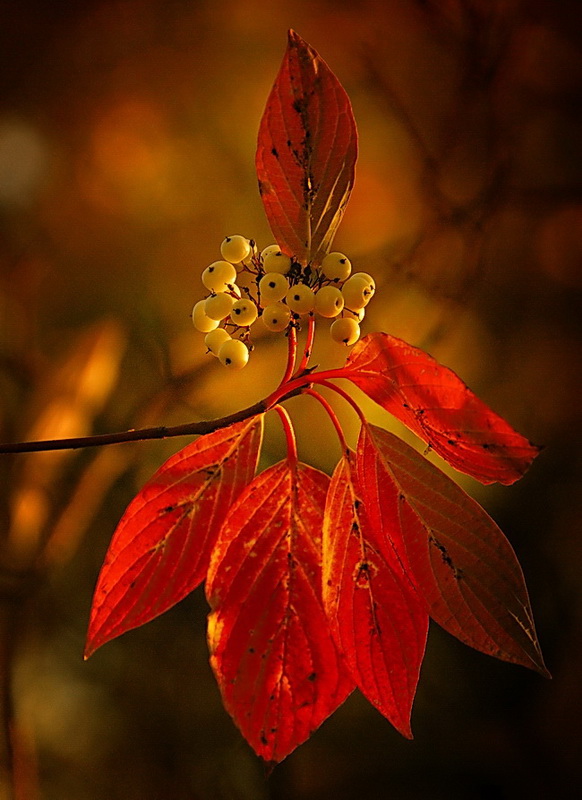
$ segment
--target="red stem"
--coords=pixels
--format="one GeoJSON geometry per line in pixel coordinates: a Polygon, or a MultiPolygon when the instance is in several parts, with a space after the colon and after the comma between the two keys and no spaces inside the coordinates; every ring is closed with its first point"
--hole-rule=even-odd
{"type": "MultiPolygon", "coordinates": [[[[327,379],[345,378],[349,378],[350,370],[343,368],[337,369],[326,370],[319,372],[303,374],[299,374],[292,378],[287,384],[280,386],[265,399],[266,408],[271,408],[290,392],[298,393],[302,393],[304,387],[316,383],[324,385],[327,379]]],[[[334,385],[330,388],[336,388],[334,385]]]]}
{"type": "Polygon", "coordinates": [[[307,368],[312,351],[315,334],[315,316],[311,313],[309,317],[307,334],[302,359],[295,373],[295,377],[301,375],[307,368]]]}
{"type": "Polygon", "coordinates": [[[338,418],[334,410],[326,398],[325,398],[314,389],[308,388],[305,393],[317,399],[324,408],[333,424],[340,442],[343,451],[347,452],[349,449],[338,418]]]}
{"type": "Polygon", "coordinates": [[[348,402],[353,409],[357,414],[363,426],[367,425],[367,422],[361,409],[356,402],[346,391],[325,379],[323,380],[317,380],[318,384],[332,390],[342,397],[347,402],[348,402]]]}
{"type": "Polygon", "coordinates": [[[286,409],[280,405],[276,405],[274,409],[279,415],[284,429],[287,446],[287,459],[290,467],[294,470],[297,465],[298,457],[296,439],[291,419],[286,409]]]}
{"type": "Polygon", "coordinates": [[[293,373],[295,365],[297,352],[297,332],[294,325],[289,328],[288,335],[288,353],[286,369],[278,388],[281,387],[289,381],[293,373]]]}

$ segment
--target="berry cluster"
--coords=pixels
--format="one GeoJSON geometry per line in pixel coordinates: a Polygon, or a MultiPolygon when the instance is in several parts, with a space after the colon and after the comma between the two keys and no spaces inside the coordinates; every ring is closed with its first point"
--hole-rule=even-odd
{"type": "Polygon", "coordinates": [[[375,291],[375,283],[370,275],[362,272],[351,274],[351,263],[345,255],[335,252],[327,254],[319,267],[303,267],[273,244],[258,252],[255,242],[239,235],[225,237],[220,248],[222,259],[212,263],[202,272],[202,282],[209,294],[194,306],[192,316],[194,327],[206,334],[205,343],[209,352],[218,357],[222,364],[232,369],[240,369],[247,364],[251,348],[250,328],[258,319],[269,331],[280,332],[299,326],[302,317],[315,314],[334,320],[330,328],[331,339],[347,346],[355,344],[360,335],[360,323],[365,313],[365,308],[375,291]]]}

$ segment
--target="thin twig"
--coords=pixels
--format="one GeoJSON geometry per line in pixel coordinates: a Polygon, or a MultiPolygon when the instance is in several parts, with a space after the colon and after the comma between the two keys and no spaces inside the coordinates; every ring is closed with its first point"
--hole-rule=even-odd
{"type": "MultiPolygon", "coordinates": [[[[198,421],[170,427],[161,426],[107,434],[51,440],[46,440],[0,444],[0,454],[51,451],[85,448],[89,447],[183,436],[203,435],[228,426],[269,410],[273,404],[269,397],[233,414],[211,420],[198,421]]],[[[301,393],[304,389],[300,382],[295,381],[286,392],[282,386],[283,391],[279,390],[277,402],[284,400],[301,393]]],[[[306,375],[305,382],[310,379],[306,375]]]]}

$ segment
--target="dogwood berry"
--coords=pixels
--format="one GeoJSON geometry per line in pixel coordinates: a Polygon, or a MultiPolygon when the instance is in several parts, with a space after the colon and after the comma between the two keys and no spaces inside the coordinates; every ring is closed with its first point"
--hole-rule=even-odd
{"type": "Polygon", "coordinates": [[[204,309],[207,316],[214,320],[223,320],[229,315],[236,300],[229,294],[223,292],[219,292],[212,295],[206,299],[204,309]]]}
{"type": "Polygon", "coordinates": [[[265,307],[261,318],[266,328],[271,331],[278,332],[285,330],[289,323],[291,313],[289,308],[282,302],[276,302],[265,307]]]}
{"type": "Polygon", "coordinates": [[[263,259],[263,267],[266,272],[276,272],[285,275],[289,272],[292,262],[290,257],[284,254],[279,250],[277,251],[268,253],[263,259]]]}
{"type": "Polygon", "coordinates": [[[240,370],[247,364],[249,357],[249,351],[246,345],[241,340],[229,338],[220,347],[218,351],[218,359],[223,365],[234,370],[240,370]]]}
{"type": "Polygon", "coordinates": [[[249,256],[251,252],[251,245],[248,239],[240,235],[233,235],[225,238],[221,244],[220,251],[223,258],[227,261],[234,264],[241,262],[249,256]]]}
{"type": "Polygon", "coordinates": [[[298,314],[306,314],[314,309],[315,301],[315,295],[312,289],[305,284],[298,284],[288,289],[286,296],[286,303],[292,311],[298,314]]]}
{"type": "Polygon", "coordinates": [[[218,327],[219,322],[207,316],[205,312],[205,300],[201,300],[195,304],[192,313],[192,320],[194,325],[197,330],[203,333],[207,333],[218,327]]]}
{"type": "Polygon", "coordinates": [[[315,295],[315,310],[322,316],[328,318],[336,317],[343,310],[344,304],[344,298],[341,291],[336,286],[324,286],[319,289],[315,295]]]}
{"type": "Polygon", "coordinates": [[[261,304],[264,305],[278,302],[284,298],[289,288],[289,284],[287,278],[283,275],[279,273],[275,273],[271,272],[264,275],[259,283],[259,289],[261,297],[261,304]]]}
{"type": "Polygon", "coordinates": [[[250,299],[242,298],[233,304],[230,314],[231,321],[237,325],[242,326],[249,326],[253,324],[257,318],[258,314],[258,310],[256,304],[250,299]]]}
{"type": "Polygon", "coordinates": [[[353,345],[360,338],[360,328],[355,319],[345,317],[335,320],[330,327],[330,334],[334,342],[342,343],[347,346],[353,345]]]}
{"type": "Polygon", "coordinates": [[[278,244],[270,244],[264,248],[261,252],[260,257],[263,264],[265,259],[269,254],[274,253],[281,252],[278,244]]]}
{"type": "Polygon", "coordinates": [[[337,252],[331,252],[325,256],[321,264],[321,269],[324,276],[330,280],[339,281],[345,281],[349,276],[351,272],[351,263],[347,257],[341,253],[337,252]]]}
{"type": "Polygon", "coordinates": [[[214,356],[218,356],[218,352],[222,344],[231,338],[227,331],[223,328],[219,327],[206,334],[204,341],[207,348],[214,356]]]}
{"type": "Polygon", "coordinates": [[[349,277],[341,289],[343,295],[346,307],[351,310],[356,311],[365,307],[371,298],[375,290],[375,286],[373,280],[361,273],[349,277]]]}
{"type": "Polygon", "coordinates": [[[366,284],[365,292],[366,300],[366,305],[371,299],[375,292],[376,288],[375,282],[373,278],[367,273],[363,272],[359,272],[353,274],[350,279],[351,281],[351,278],[364,281],[366,284]]]}
{"type": "Polygon", "coordinates": [[[249,240],[249,244],[250,248],[249,253],[246,257],[241,260],[242,265],[249,267],[253,267],[253,259],[257,257],[258,250],[257,246],[254,240],[249,240]]]}
{"type": "Polygon", "coordinates": [[[202,283],[208,289],[215,292],[224,291],[229,284],[234,284],[236,280],[237,274],[235,267],[229,261],[220,260],[213,263],[206,268],[202,274],[202,283]]]}

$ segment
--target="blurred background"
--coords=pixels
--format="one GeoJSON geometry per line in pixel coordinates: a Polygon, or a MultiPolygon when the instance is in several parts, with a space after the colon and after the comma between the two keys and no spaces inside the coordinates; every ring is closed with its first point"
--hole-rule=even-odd
{"type": "MultiPolygon", "coordinates": [[[[192,304],[203,296],[199,276],[227,234],[242,233],[264,246],[272,241],[256,187],[254,152],[259,119],[293,26],[326,59],[351,96],[361,138],[356,187],[334,246],[375,277],[378,285],[363,331],[384,330],[424,348],[453,369],[489,404],[544,450],[526,477],[512,488],[484,487],[458,475],[461,485],[482,503],[510,538],[524,569],[551,680],[471,651],[432,626],[413,716],[414,742],[404,741],[358,693],[268,777],[223,709],[206,657],[206,603],[200,589],[159,619],[108,644],[85,664],[82,653],[93,587],[110,537],[127,503],[152,472],[187,440],[122,445],[91,451],[0,457],[0,799],[5,800],[275,800],[572,797],[582,791],[581,491],[582,207],[582,14],[577,0],[323,0],[272,2],[257,0],[4,0],[0,5],[0,436],[5,441],[79,435],[216,417],[258,400],[276,385],[284,368],[285,344],[280,335],[259,336],[248,367],[233,377],[210,358],[189,319],[192,304]]],[[[330,473],[339,453],[332,429],[312,400],[291,400],[302,459],[330,473]]],[[[330,343],[324,325],[317,336],[315,363],[342,364],[346,351],[330,343]]],[[[283,439],[277,421],[268,421],[262,467],[283,457],[283,439]]],[[[370,419],[402,434],[400,426],[364,401],[370,419]]],[[[351,442],[357,434],[352,412],[337,406],[351,442]]]]}

